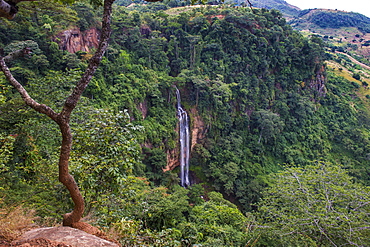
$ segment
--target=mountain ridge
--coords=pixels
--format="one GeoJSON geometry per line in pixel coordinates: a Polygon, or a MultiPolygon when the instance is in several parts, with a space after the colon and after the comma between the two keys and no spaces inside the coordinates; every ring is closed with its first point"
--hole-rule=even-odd
{"type": "Polygon", "coordinates": [[[360,13],[335,9],[318,8],[302,9],[289,3],[289,2],[282,0],[251,0],[252,7],[272,9],[276,9],[282,12],[284,16],[296,29],[301,29],[299,23],[304,23],[306,22],[315,24],[321,27],[328,27],[326,26],[337,28],[343,26],[352,26],[359,27],[359,30],[368,33],[370,32],[370,18],[360,13]],[[336,18],[339,21],[337,23],[333,23],[330,19],[336,18]]]}

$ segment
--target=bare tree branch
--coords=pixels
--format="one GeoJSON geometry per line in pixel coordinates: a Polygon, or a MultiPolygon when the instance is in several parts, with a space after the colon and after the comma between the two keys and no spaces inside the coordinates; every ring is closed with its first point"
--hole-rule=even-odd
{"type": "Polygon", "coordinates": [[[253,5],[251,4],[250,0],[247,0],[247,1],[249,5],[251,9],[253,5]]]}
{"type": "Polygon", "coordinates": [[[251,4],[250,0],[246,0],[246,1],[248,4],[253,14],[254,13],[255,13],[252,3],[251,4]]]}

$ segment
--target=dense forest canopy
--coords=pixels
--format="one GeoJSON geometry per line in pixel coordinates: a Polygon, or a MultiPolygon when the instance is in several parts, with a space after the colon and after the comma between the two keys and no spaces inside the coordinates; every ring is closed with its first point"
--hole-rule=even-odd
{"type": "MultiPolygon", "coordinates": [[[[294,245],[334,243],[338,245],[346,243],[366,244],[369,229],[363,226],[368,221],[367,207],[351,211],[349,215],[359,229],[355,239],[329,227],[330,236],[303,224],[294,234],[288,234],[279,226],[285,218],[275,222],[269,213],[281,210],[292,213],[292,219],[288,223],[294,225],[302,215],[296,208],[305,204],[304,198],[295,205],[289,204],[292,199],[281,197],[287,204],[281,209],[273,196],[276,190],[283,195],[290,194],[294,188],[287,186],[294,172],[301,179],[301,170],[307,170],[300,181],[309,181],[317,169],[323,167],[324,173],[317,174],[319,186],[326,172],[340,181],[351,181],[350,188],[344,182],[333,185],[335,191],[360,188],[366,195],[359,195],[365,203],[368,197],[370,145],[368,99],[358,92],[362,86],[339,76],[326,66],[325,42],[317,36],[307,38],[292,29],[277,10],[222,6],[179,7],[181,2],[127,5],[124,1],[118,1],[114,8],[110,44],[101,64],[71,118],[75,144],[71,155],[71,170],[81,188],[86,204],[87,212],[95,216],[97,225],[113,228],[121,238],[122,244],[131,245],[144,242],[148,246],[190,246],[194,244],[205,246],[244,246],[251,243],[262,246],[278,246],[281,240],[294,245]],[[175,86],[180,89],[184,109],[190,114],[192,129],[201,128],[201,136],[194,137],[190,165],[192,186],[186,189],[179,186],[178,167],[164,173],[171,153],[177,153],[178,143],[175,86]],[[303,238],[302,231],[309,237],[303,238]]],[[[85,51],[70,53],[62,48],[62,39],[54,39],[61,31],[79,27],[80,31],[100,28],[96,21],[100,11],[81,1],[69,8],[50,2],[47,8],[31,3],[17,14],[13,21],[0,20],[0,43],[6,53],[26,47],[32,47],[32,55],[9,62],[12,72],[34,98],[55,108],[61,107],[87,64],[92,53],[85,51]]],[[[60,213],[72,207],[66,193],[56,181],[56,167],[59,144],[56,125],[27,108],[16,93],[1,76],[0,111],[0,173],[0,192],[2,205],[19,204],[34,208],[43,219],[58,218],[60,213]]],[[[319,213],[335,218],[335,212],[321,208],[319,213]]],[[[308,183],[307,189],[312,197],[320,196],[310,192],[316,188],[308,183]]],[[[349,200],[349,205],[359,199],[354,195],[349,200]]]]}

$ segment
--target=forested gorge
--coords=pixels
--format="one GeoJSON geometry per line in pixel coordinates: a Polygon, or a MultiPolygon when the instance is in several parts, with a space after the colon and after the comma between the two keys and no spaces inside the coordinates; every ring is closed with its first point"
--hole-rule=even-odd
{"type": "MultiPolygon", "coordinates": [[[[71,156],[71,171],[79,185],[86,202],[86,214],[93,218],[95,224],[114,233],[123,246],[336,246],[351,245],[364,246],[369,243],[369,197],[370,124],[369,99],[357,96],[359,85],[348,81],[326,68],[324,42],[317,36],[306,38],[292,29],[278,11],[221,5],[177,8],[176,1],[124,7],[125,1],[117,1],[113,14],[110,44],[101,64],[71,118],[74,144],[71,156]],[[179,167],[164,172],[169,158],[176,158],[179,148],[176,111],[176,89],[180,89],[183,108],[190,114],[191,129],[200,128],[198,137],[193,135],[190,165],[191,185],[188,189],[179,186],[179,167]]],[[[60,139],[56,124],[26,106],[19,95],[1,75],[0,108],[0,203],[3,208],[17,205],[36,210],[40,223],[45,225],[60,221],[60,215],[72,206],[67,193],[57,179],[57,164],[60,139]]],[[[35,99],[56,109],[60,107],[85,68],[92,53],[81,51],[73,53],[60,49],[61,40],[56,37],[61,31],[77,27],[82,31],[98,27],[100,10],[81,2],[67,8],[51,2],[44,4],[28,3],[13,21],[0,19],[0,43],[4,54],[29,46],[32,52],[29,56],[8,62],[11,71],[35,99]]]]}

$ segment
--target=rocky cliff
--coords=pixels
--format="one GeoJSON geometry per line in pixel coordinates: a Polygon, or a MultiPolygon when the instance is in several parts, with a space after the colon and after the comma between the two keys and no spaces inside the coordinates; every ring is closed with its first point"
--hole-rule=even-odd
{"type": "Polygon", "coordinates": [[[314,90],[316,95],[320,98],[325,96],[327,92],[327,90],[325,86],[326,78],[325,72],[325,68],[324,66],[320,66],[316,71],[314,76],[309,80],[308,79],[308,84],[310,88],[314,90]]]}
{"type": "Polygon", "coordinates": [[[60,49],[65,50],[71,53],[74,53],[78,51],[82,51],[89,52],[92,48],[97,48],[98,44],[99,36],[99,32],[96,28],[92,28],[85,31],[81,31],[79,28],[65,30],[54,37],[53,41],[57,42],[59,45],[60,49]]]}

